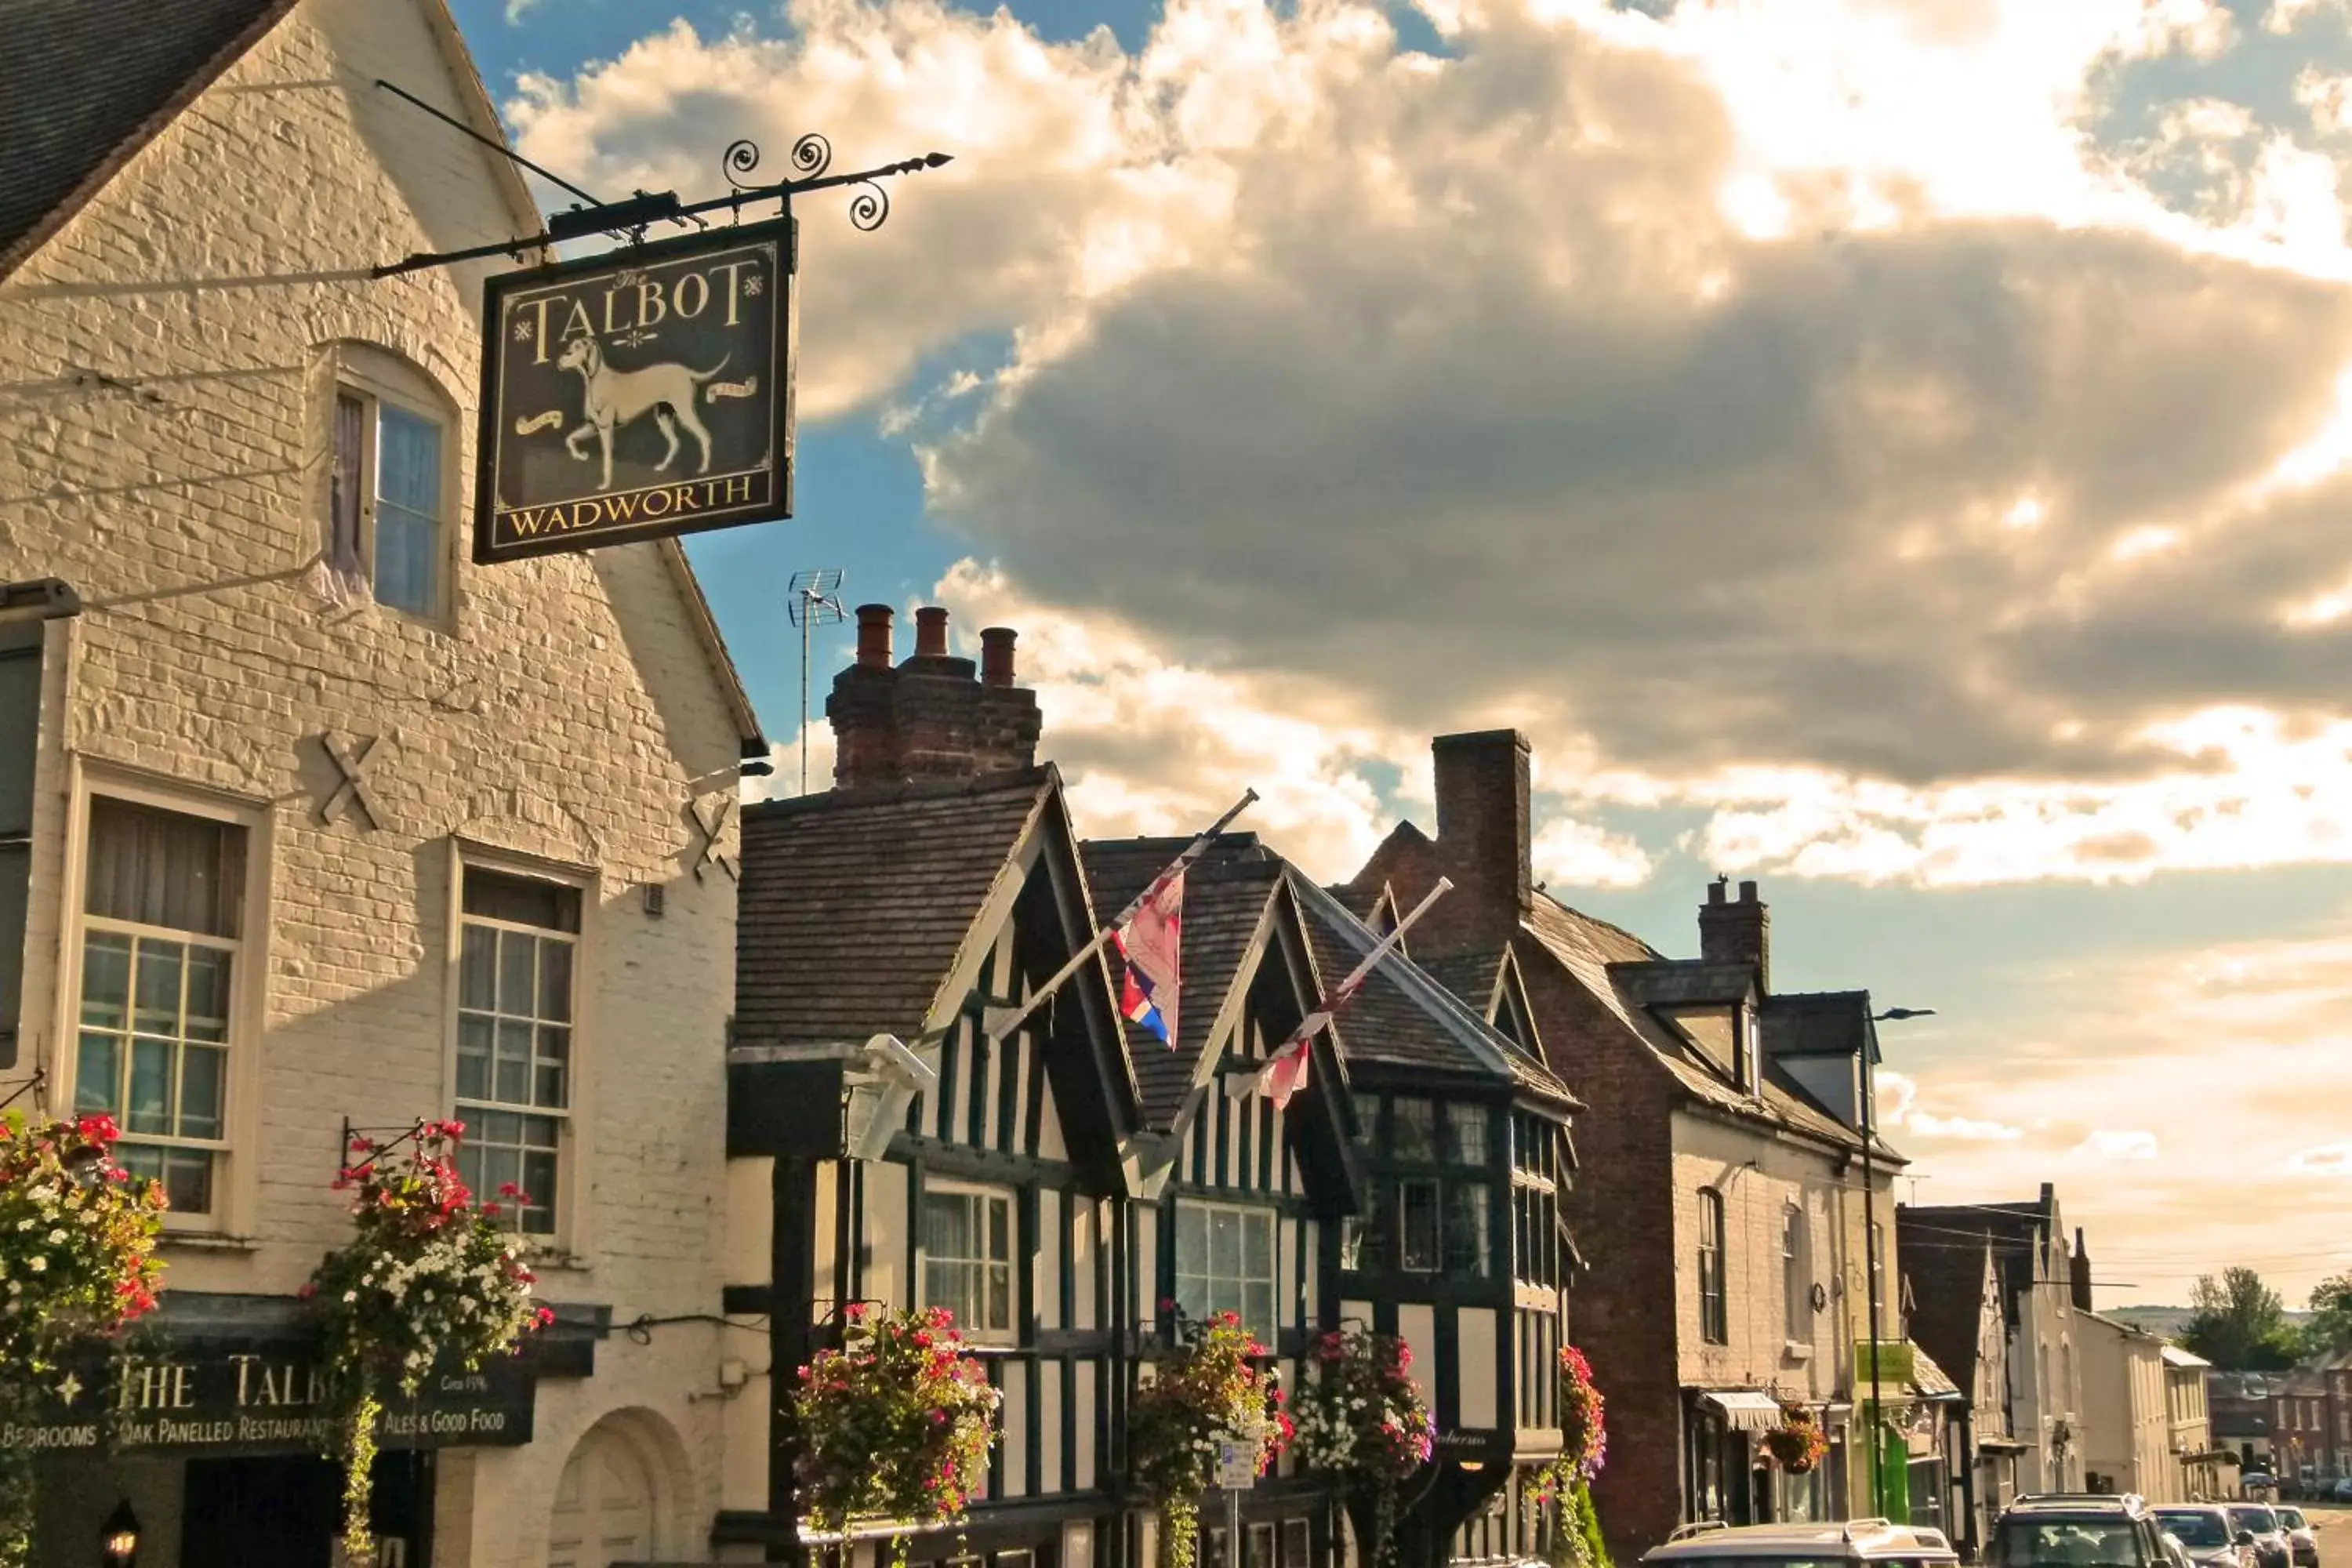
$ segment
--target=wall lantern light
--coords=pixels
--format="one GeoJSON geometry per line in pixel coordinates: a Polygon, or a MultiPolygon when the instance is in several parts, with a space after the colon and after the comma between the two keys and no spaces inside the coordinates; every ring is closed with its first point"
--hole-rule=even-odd
{"type": "Polygon", "coordinates": [[[131,1568],[135,1562],[141,1527],[126,1498],[119,1502],[103,1527],[100,1538],[101,1562],[105,1568],[131,1568]]]}

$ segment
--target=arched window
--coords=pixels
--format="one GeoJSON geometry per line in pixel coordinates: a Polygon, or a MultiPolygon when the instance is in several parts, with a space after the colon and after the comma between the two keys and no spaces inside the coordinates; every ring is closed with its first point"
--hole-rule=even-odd
{"type": "Polygon", "coordinates": [[[1727,1304],[1726,1280],[1726,1241],[1724,1204],[1721,1193],[1710,1187],[1698,1192],[1697,1274],[1701,1335],[1707,1343],[1727,1344],[1727,1304]]]}
{"type": "Polygon", "coordinates": [[[329,416],[330,464],[323,545],[326,570],[344,597],[367,595],[382,605],[430,622],[447,616],[457,514],[459,445],[456,410],[437,383],[422,369],[388,351],[360,343],[338,343],[332,350],[333,395],[329,416]]]}

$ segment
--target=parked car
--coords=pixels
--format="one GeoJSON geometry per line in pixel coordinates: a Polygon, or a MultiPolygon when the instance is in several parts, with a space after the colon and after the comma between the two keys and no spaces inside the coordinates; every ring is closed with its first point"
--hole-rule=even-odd
{"type": "Polygon", "coordinates": [[[2274,1509],[2282,1524],[2285,1526],[2290,1539],[2294,1563],[2300,1568],[2318,1568],[2319,1557],[2315,1530],[2300,1509],[2291,1507],[2274,1509]]]}
{"type": "Polygon", "coordinates": [[[2352,1476],[2338,1479],[2334,1485],[2331,1494],[2333,1500],[2340,1502],[2352,1502],[2352,1476]]]}
{"type": "Polygon", "coordinates": [[[2019,1497],[2003,1511],[1994,1528],[1985,1554],[1991,1568],[2168,1568],[2173,1559],[2158,1520],[2140,1497],[2084,1494],[2033,1494],[2019,1497]]]}
{"type": "Polygon", "coordinates": [[[1829,1524],[1786,1524],[1733,1527],[1701,1524],[1680,1527],[1668,1542],[1643,1555],[1643,1564],[1673,1564],[1679,1568],[1712,1568],[1737,1563],[1739,1568],[1771,1568],[1775,1564],[1817,1568],[1826,1563],[1900,1564],[1902,1568],[1957,1568],[1959,1558],[1943,1532],[1930,1528],[1890,1524],[1882,1520],[1858,1520],[1829,1524]]]}
{"type": "Polygon", "coordinates": [[[2167,1505],[2155,1510],[2162,1530],[2180,1542],[2197,1568],[2258,1568],[2258,1555],[2251,1542],[2242,1543],[2227,1507],[2220,1505],[2167,1505]]]}
{"type": "Polygon", "coordinates": [[[2260,1568],[2294,1568],[2292,1542],[2275,1510],[2269,1505],[2243,1502],[2227,1505],[2234,1530],[2252,1535],[2258,1552],[2260,1568]]]}

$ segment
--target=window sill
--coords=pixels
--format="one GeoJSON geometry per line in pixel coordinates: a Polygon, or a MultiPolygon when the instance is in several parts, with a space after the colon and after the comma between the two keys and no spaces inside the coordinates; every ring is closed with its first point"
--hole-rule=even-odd
{"type": "Polygon", "coordinates": [[[1783,1360],[1798,1363],[1809,1362],[1814,1354],[1814,1347],[1809,1343],[1790,1341],[1783,1343],[1783,1360]]]}
{"type": "Polygon", "coordinates": [[[220,1232],[195,1230],[174,1230],[166,1228],[158,1236],[161,1246],[196,1251],[232,1253],[251,1253],[259,1251],[262,1244],[257,1237],[227,1235],[220,1232]]]}
{"type": "Polygon", "coordinates": [[[534,1274],[542,1275],[553,1273],[584,1273],[592,1271],[594,1260],[589,1256],[551,1249],[543,1252],[534,1251],[525,1255],[522,1261],[534,1274]]]}

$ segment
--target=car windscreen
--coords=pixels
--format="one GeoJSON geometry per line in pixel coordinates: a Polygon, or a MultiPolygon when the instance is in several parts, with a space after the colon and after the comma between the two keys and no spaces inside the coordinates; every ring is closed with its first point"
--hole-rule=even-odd
{"type": "Polygon", "coordinates": [[[2147,1568],[2140,1531],[2130,1521],[2119,1520],[2045,1521],[2012,1520],[2002,1524],[1998,1542],[1999,1561],[2006,1568],[2147,1568]]]}
{"type": "Polygon", "coordinates": [[[2280,1528],[2276,1514],[2268,1507],[2231,1507],[2230,1516],[2234,1528],[2252,1531],[2257,1534],[2275,1533],[2280,1528]]]}
{"type": "Polygon", "coordinates": [[[2216,1548],[2231,1544],[2231,1533],[2221,1516],[2216,1513],[2202,1511],[2174,1513],[2159,1511],[2158,1520],[2163,1530],[2178,1538],[2183,1545],[2191,1548],[2216,1548]]]}
{"type": "Polygon", "coordinates": [[[2273,1510],[2279,1520],[2287,1529],[2297,1530],[2307,1528],[2306,1520],[2300,1510],[2293,1508],[2284,1508],[2273,1510]]]}

